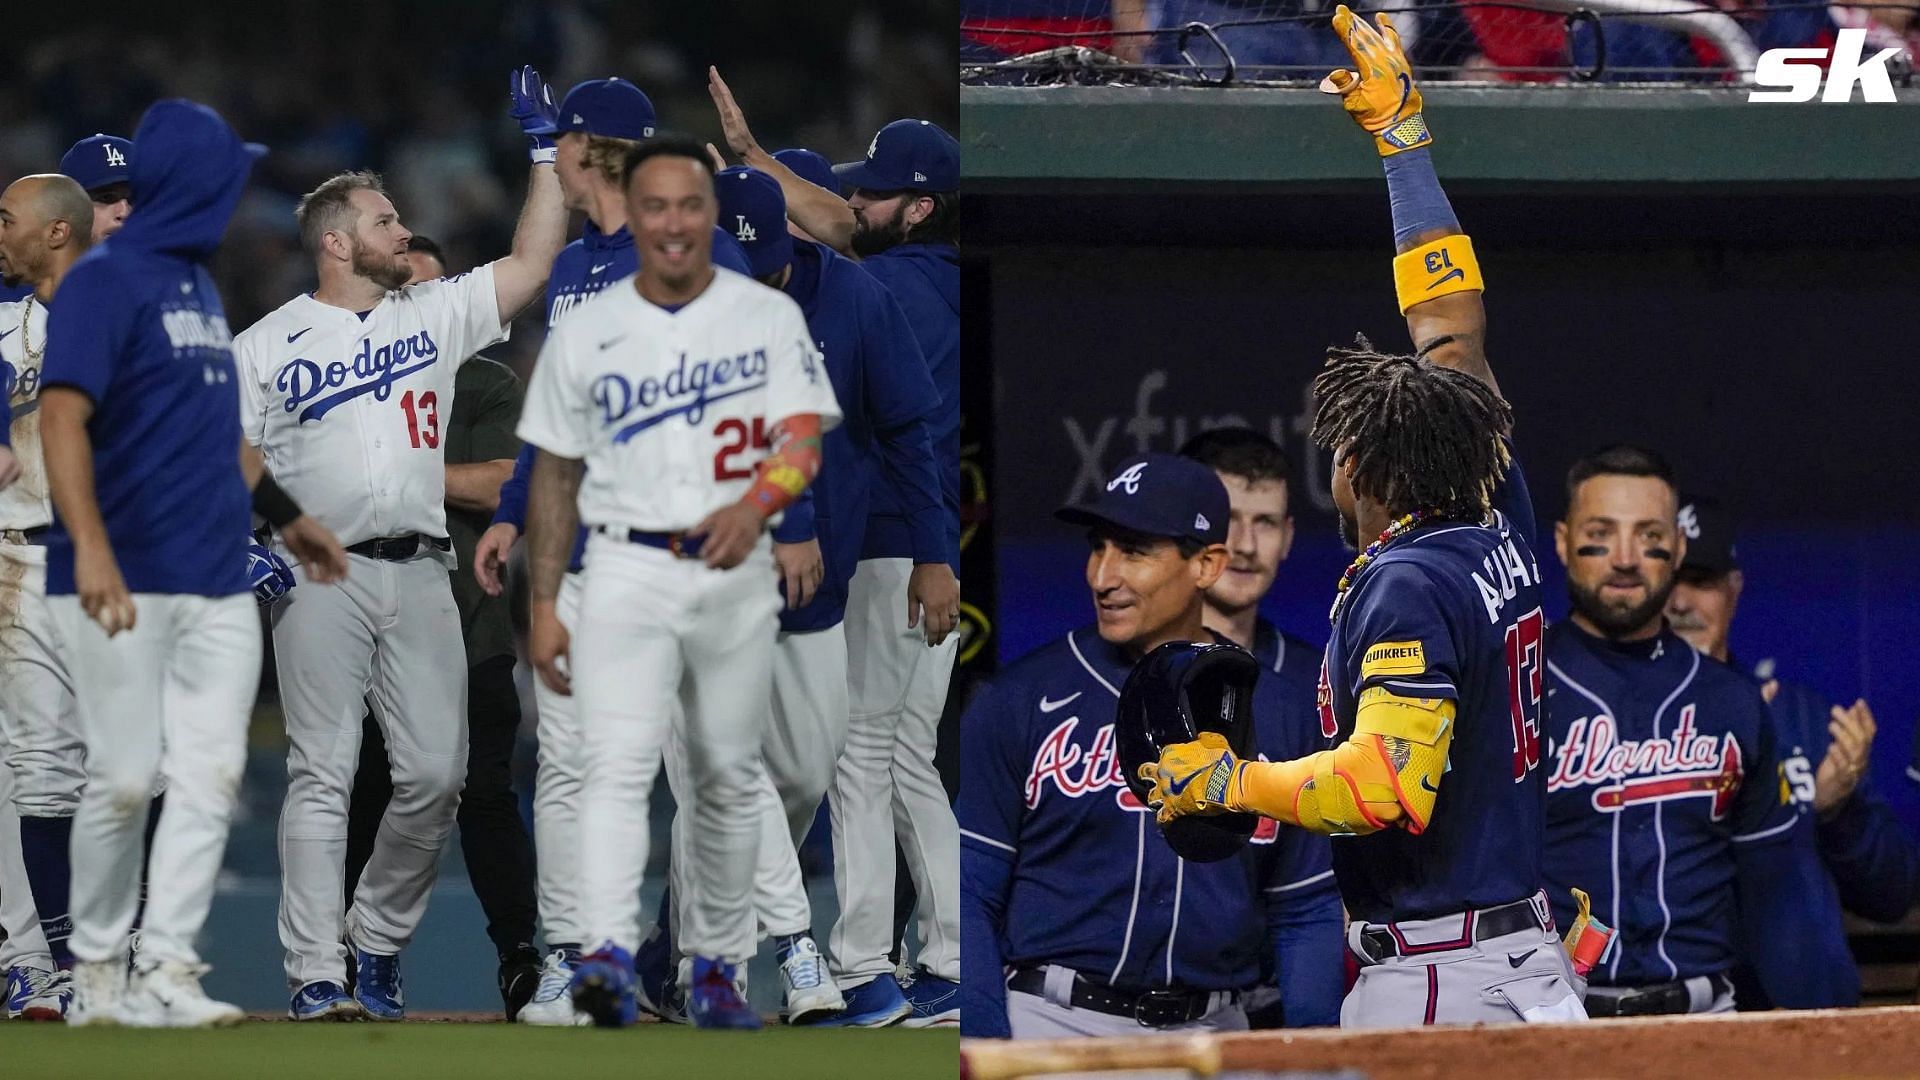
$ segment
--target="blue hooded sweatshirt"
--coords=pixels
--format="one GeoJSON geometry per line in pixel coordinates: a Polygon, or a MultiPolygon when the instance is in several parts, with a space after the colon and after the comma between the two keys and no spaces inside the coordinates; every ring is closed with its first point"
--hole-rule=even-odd
{"type": "MultiPolygon", "coordinates": [[[[919,342],[941,402],[940,410],[927,418],[932,445],[940,470],[941,492],[947,515],[948,547],[946,561],[959,573],[960,409],[960,277],[957,248],[948,244],[902,243],[859,264],[888,287],[902,307],[919,342]]],[[[876,486],[862,554],[863,559],[913,557],[912,496],[884,477],[876,486]]]]}
{"type": "MultiPolygon", "coordinates": [[[[131,593],[221,596],[248,592],[245,549],[251,500],[239,468],[239,389],[224,310],[206,262],[217,248],[249,178],[253,155],[213,109],[179,98],[153,104],[137,127],[130,181],[133,200],[140,208],[121,231],[80,258],[67,276],[49,318],[43,386],[72,388],[86,394],[95,407],[87,426],[92,446],[97,499],[118,566],[131,593]]],[[[74,594],[72,542],[57,515],[47,538],[49,595],[74,594]]]]}

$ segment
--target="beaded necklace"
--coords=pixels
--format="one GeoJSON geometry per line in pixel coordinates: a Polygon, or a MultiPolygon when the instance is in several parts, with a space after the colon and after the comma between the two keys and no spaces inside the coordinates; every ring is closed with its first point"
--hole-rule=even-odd
{"type": "Polygon", "coordinates": [[[1349,566],[1342,575],[1337,586],[1335,599],[1329,615],[1330,622],[1335,622],[1350,587],[1361,571],[1392,541],[1406,534],[1429,518],[1433,512],[1428,510],[1416,509],[1391,523],[1349,566]]]}

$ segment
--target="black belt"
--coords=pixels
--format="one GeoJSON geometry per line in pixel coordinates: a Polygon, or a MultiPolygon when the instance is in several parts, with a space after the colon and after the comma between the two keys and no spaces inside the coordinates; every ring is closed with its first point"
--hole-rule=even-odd
{"type": "Polygon", "coordinates": [[[23,530],[16,530],[10,529],[0,530],[0,537],[4,537],[7,542],[22,544],[41,544],[44,536],[51,527],[44,525],[23,530]]]}
{"type": "MultiPolygon", "coordinates": [[[[1072,1007],[1132,1018],[1146,1027],[1166,1027],[1194,1022],[1206,1016],[1216,992],[1203,990],[1161,989],[1134,989],[1098,985],[1082,975],[1075,974],[1069,1001],[1072,1007]]],[[[1007,981],[1008,991],[1045,996],[1046,969],[1039,967],[1019,968],[1007,981]]]]}
{"type": "MultiPolygon", "coordinates": [[[[1633,1016],[1686,1014],[1692,1011],[1692,997],[1685,981],[1680,981],[1633,988],[1622,994],[1595,993],[1592,987],[1584,999],[1588,1016],[1599,1018],[1633,1016]]],[[[1725,974],[1707,975],[1715,998],[1732,991],[1732,982],[1725,974]]]]}
{"type": "Polygon", "coordinates": [[[450,550],[450,540],[445,537],[432,537],[422,534],[414,533],[403,536],[371,539],[348,546],[345,550],[349,553],[384,561],[396,561],[408,559],[419,553],[423,547],[434,551],[445,552],[450,550]]]}
{"type": "Polygon", "coordinates": [[[596,530],[603,535],[615,539],[665,550],[679,558],[691,559],[698,558],[705,536],[689,537],[683,532],[654,532],[630,529],[624,530],[609,526],[601,526],[596,530]]]}
{"type": "Polygon", "coordinates": [[[1531,929],[1545,929],[1531,899],[1527,899],[1487,909],[1480,909],[1471,913],[1472,925],[1470,934],[1457,940],[1402,944],[1401,938],[1388,928],[1391,924],[1373,926],[1360,932],[1359,939],[1365,959],[1377,963],[1389,958],[1404,955],[1414,956],[1468,947],[1475,942],[1531,929]]]}

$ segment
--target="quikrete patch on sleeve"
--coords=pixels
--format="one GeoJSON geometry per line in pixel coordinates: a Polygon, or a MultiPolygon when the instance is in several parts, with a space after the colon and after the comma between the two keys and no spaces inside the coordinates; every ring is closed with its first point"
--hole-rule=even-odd
{"type": "Polygon", "coordinates": [[[1384,642],[1371,646],[1364,655],[1361,675],[1363,680],[1380,675],[1409,675],[1423,673],[1426,668],[1423,645],[1419,640],[1398,642],[1384,642]]]}

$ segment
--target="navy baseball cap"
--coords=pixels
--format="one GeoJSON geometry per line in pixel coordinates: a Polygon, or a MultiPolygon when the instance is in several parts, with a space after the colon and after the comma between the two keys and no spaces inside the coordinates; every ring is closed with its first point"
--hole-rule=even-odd
{"type": "Polygon", "coordinates": [[[1734,541],[1735,524],[1731,515],[1718,501],[1708,497],[1682,495],[1677,524],[1687,540],[1687,549],[1680,570],[1692,572],[1704,577],[1716,577],[1740,568],[1734,541]]]}
{"type": "Polygon", "coordinates": [[[93,191],[110,185],[129,182],[133,143],[129,139],[105,134],[96,134],[77,142],[64,154],[60,162],[59,171],[78,182],[83,189],[93,191]]]}
{"type": "Polygon", "coordinates": [[[569,91],[559,107],[556,135],[571,132],[637,141],[654,137],[656,116],[651,100],[634,84],[616,77],[582,82],[569,91]]]}
{"type": "Polygon", "coordinates": [[[863,161],[836,165],[834,171],[845,185],[876,191],[895,191],[909,189],[936,192],[957,191],[960,175],[960,149],[954,137],[928,120],[902,119],[888,124],[876,134],[863,161]]]}
{"type": "Polygon", "coordinates": [[[779,150],[773,154],[774,159],[779,161],[803,179],[838,195],[844,195],[840,178],[835,174],[832,163],[823,155],[815,151],[801,148],[779,150]]]}
{"type": "Polygon", "coordinates": [[[721,171],[714,177],[719,207],[719,225],[739,242],[754,276],[762,278],[777,273],[792,262],[794,248],[793,239],[787,228],[786,203],[779,183],[769,174],[744,166],[735,166],[721,171]]]}
{"type": "Polygon", "coordinates": [[[1054,516],[1063,522],[1089,526],[1106,524],[1143,535],[1193,541],[1207,546],[1227,541],[1230,509],[1227,489],[1211,467],[1171,454],[1149,453],[1128,459],[1088,504],[1061,508],[1054,516]]]}

